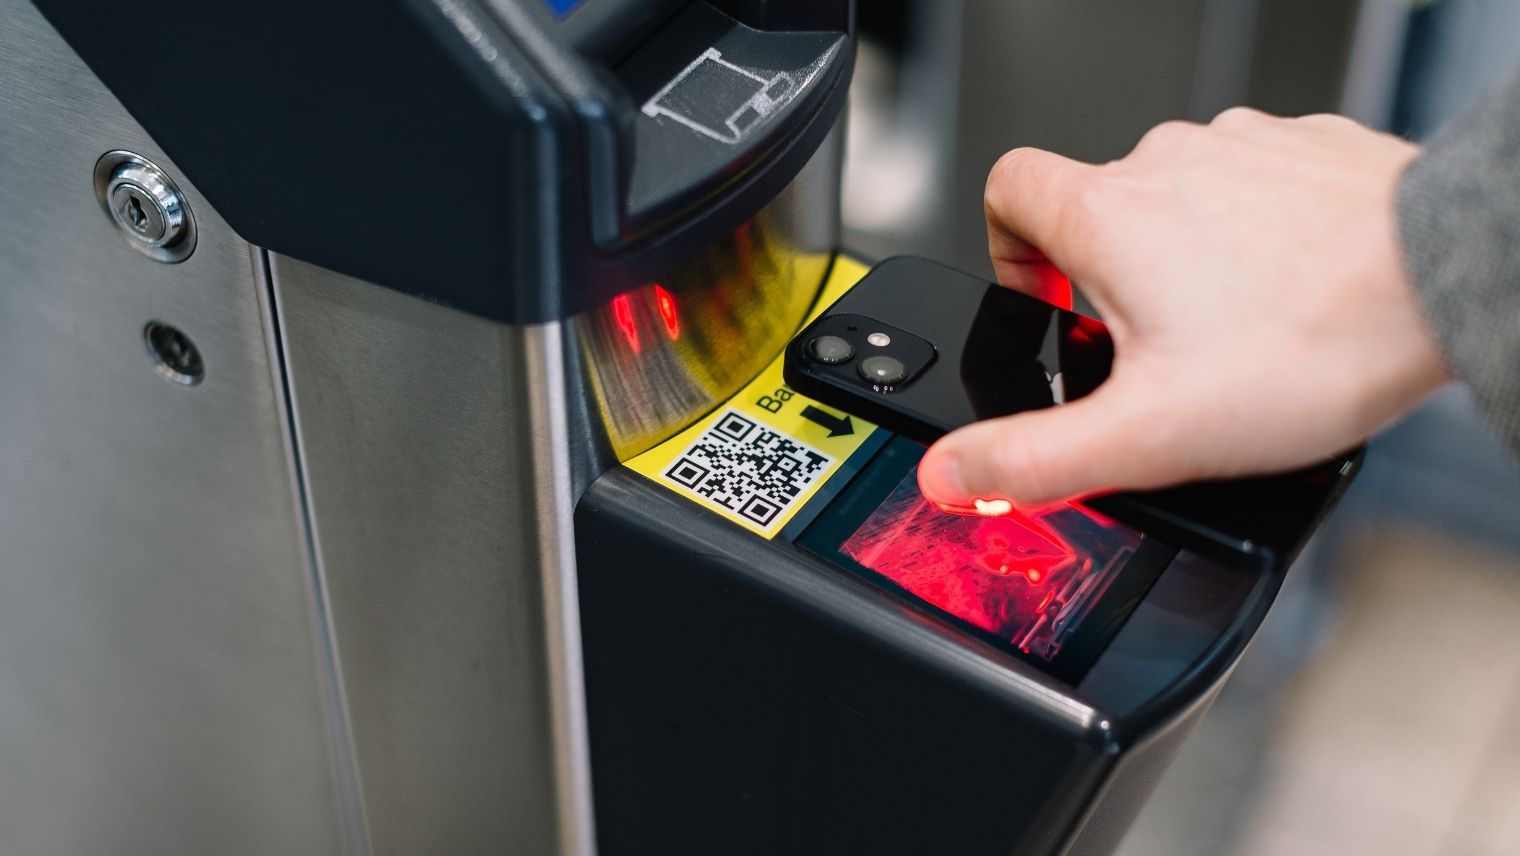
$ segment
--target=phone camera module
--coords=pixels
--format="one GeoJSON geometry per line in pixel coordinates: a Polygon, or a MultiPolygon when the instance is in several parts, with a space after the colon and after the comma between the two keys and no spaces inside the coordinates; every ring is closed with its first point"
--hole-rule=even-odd
{"type": "Polygon", "coordinates": [[[859,372],[864,379],[877,386],[890,386],[901,382],[907,377],[908,371],[904,363],[894,357],[877,355],[862,360],[859,366],[859,372]]]}
{"type": "Polygon", "coordinates": [[[809,350],[812,357],[819,362],[828,365],[835,365],[843,363],[851,359],[854,355],[854,348],[849,341],[837,336],[825,335],[813,339],[809,344],[809,350]]]}

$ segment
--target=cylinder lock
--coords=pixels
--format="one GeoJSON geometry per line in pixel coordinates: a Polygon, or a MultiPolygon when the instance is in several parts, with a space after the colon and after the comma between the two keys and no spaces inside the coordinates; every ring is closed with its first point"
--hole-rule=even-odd
{"type": "Polygon", "coordinates": [[[114,151],[106,154],[97,163],[94,176],[97,195],[106,212],[133,248],[160,262],[171,263],[182,261],[193,252],[196,242],[195,223],[184,196],[163,171],[143,157],[127,151],[114,151]]]}

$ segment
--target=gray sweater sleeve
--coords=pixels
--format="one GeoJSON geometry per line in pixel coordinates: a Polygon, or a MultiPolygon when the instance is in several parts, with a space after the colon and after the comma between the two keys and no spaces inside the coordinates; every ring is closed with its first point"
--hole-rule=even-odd
{"type": "Polygon", "coordinates": [[[1520,451],[1520,80],[1519,76],[1437,138],[1404,175],[1398,191],[1398,213],[1407,266],[1434,333],[1442,345],[1449,371],[1469,385],[1478,403],[1505,440],[1520,451]]]}

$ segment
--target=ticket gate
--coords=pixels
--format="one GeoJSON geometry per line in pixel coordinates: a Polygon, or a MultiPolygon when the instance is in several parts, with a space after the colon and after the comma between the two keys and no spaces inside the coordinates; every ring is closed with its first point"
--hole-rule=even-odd
{"type": "Polygon", "coordinates": [[[863,270],[838,250],[839,119],[854,52],[848,0],[379,0],[256,5],[0,0],[0,392],[0,851],[26,853],[1077,853],[1109,848],[1264,616],[1292,549],[1233,560],[1177,548],[1078,508],[1012,529],[934,518],[911,489],[918,447],[791,393],[779,379],[779,354],[800,325],[863,270]]]}

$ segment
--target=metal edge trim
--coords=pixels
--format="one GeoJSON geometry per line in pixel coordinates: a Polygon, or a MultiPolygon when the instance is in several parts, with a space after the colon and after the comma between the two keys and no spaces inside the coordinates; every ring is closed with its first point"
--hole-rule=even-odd
{"type": "Polygon", "coordinates": [[[289,385],[286,352],[282,338],[283,318],[267,251],[250,244],[250,254],[271,374],[275,403],[298,528],[302,535],[302,564],[310,600],[309,611],[322,696],[336,801],[340,814],[341,847],[348,856],[368,856],[371,852],[369,825],[352,724],[342,671],[316,520],[311,512],[309,478],[302,461],[298,406],[289,385]]]}
{"type": "Polygon", "coordinates": [[[591,856],[596,852],[592,799],[590,757],[573,519],[573,469],[571,464],[564,330],[559,322],[521,327],[525,377],[542,381],[528,385],[534,478],[543,499],[537,505],[535,522],[541,547],[540,561],[560,851],[567,856],[591,856]]]}

